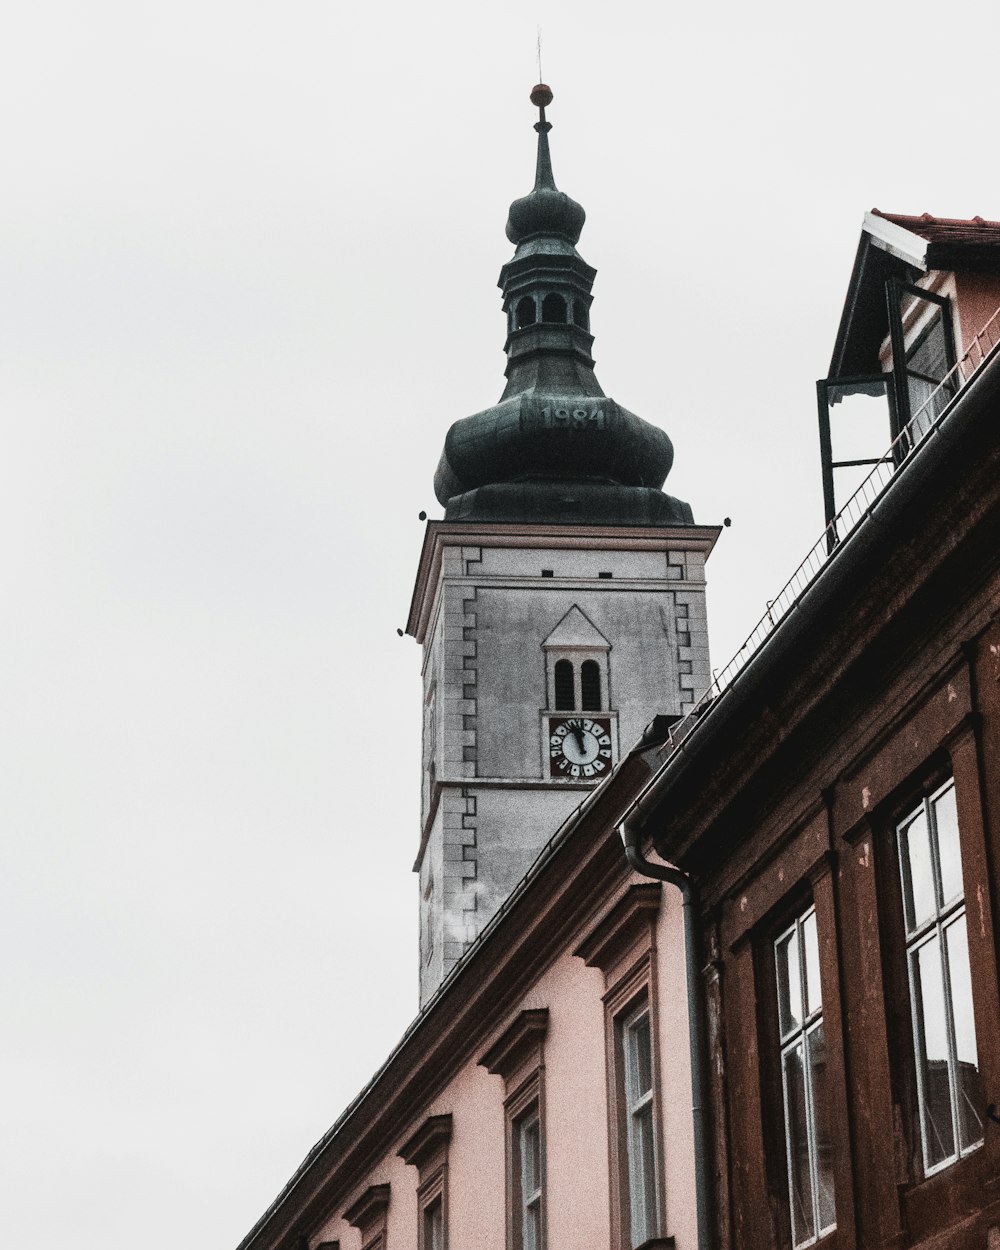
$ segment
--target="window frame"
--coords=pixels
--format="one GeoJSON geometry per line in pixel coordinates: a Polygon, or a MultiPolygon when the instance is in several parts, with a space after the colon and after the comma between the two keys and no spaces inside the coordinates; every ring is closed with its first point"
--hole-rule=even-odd
{"type": "MultiPolygon", "coordinates": [[[[926,1180],[958,1164],[983,1146],[986,1127],[978,1139],[963,1148],[960,1138],[960,1117],[958,1109],[957,1052],[954,1019],[955,1002],[951,974],[952,958],[946,938],[947,929],[967,916],[962,829],[958,816],[958,794],[954,775],[923,788],[918,801],[893,822],[893,847],[899,883],[898,942],[905,964],[904,980],[908,1000],[910,1029],[907,1073],[915,1096],[916,1129],[913,1135],[920,1146],[921,1180],[926,1180]],[[953,1150],[936,1162],[931,1162],[927,1137],[928,1103],[921,1053],[924,1046],[925,1018],[920,1011],[920,992],[916,983],[915,956],[937,938],[945,1006],[945,1026],[948,1066],[949,1102],[953,1150]],[[926,822],[933,892],[933,915],[911,925],[908,914],[912,907],[908,892],[902,837],[922,816],[926,822]],[[936,803],[948,792],[954,793],[961,893],[946,900],[943,896],[936,803]]],[[[975,1029],[975,993],[970,994],[977,1056],[977,1070],[982,1080],[979,1033],[975,1029]]],[[[965,955],[972,978],[972,961],[966,934],[965,955]]]]}
{"type": "MultiPolygon", "coordinates": [[[[886,280],[886,296],[898,423],[897,433],[908,425],[914,416],[910,395],[909,380],[911,375],[922,381],[933,382],[936,387],[939,382],[910,368],[911,357],[926,339],[939,313],[945,348],[945,377],[956,364],[956,350],[952,304],[949,296],[927,289],[893,276],[886,280]],[[934,306],[926,318],[904,309],[904,300],[922,301],[934,306]]],[[[947,404],[958,390],[952,382],[947,404]]],[[[915,431],[918,440],[925,431],[915,431]]]]}
{"type": "Polygon", "coordinates": [[[547,1240],[545,1096],[544,1091],[544,1043],[548,1028],[549,1013],[547,1008],[523,1009],[477,1062],[492,1074],[500,1075],[504,1083],[504,1126],[506,1186],[506,1250],[544,1250],[547,1240]],[[524,1245],[524,1210],[521,1171],[521,1135],[524,1125],[534,1119],[538,1126],[539,1174],[540,1190],[537,1196],[539,1215],[539,1240],[536,1248],[524,1245]]]}
{"type": "Polygon", "coordinates": [[[655,930],[662,900],[660,883],[645,882],[633,885],[595,922],[573,952],[588,965],[602,969],[606,991],[604,996],[609,1158],[609,1191],[611,1250],[633,1250],[638,1243],[632,1235],[632,1193],[629,1158],[625,1041],[624,1027],[648,1011],[650,1022],[650,1058],[652,1077],[653,1165],[656,1213],[653,1230],[645,1240],[661,1239],[667,1244],[668,1217],[665,1155],[663,1137],[663,1093],[660,1060],[655,930]]]}
{"type": "Polygon", "coordinates": [[[429,1115],[397,1152],[404,1162],[418,1168],[417,1203],[417,1250],[448,1250],[448,1149],[452,1132],[452,1114],[429,1115]],[[441,1240],[439,1248],[433,1245],[433,1239],[428,1239],[428,1217],[436,1207],[440,1211],[441,1227],[441,1240]]]}
{"type": "MultiPolygon", "coordinates": [[[[775,1026],[763,1034],[770,1050],[774,1046],[777,1057],[777,1080],[781,1090],[784,1190],[787,1197],[788,1235],[793,1250],[804,1250],[837,1233],[837,1170],[832,1167],[830,1178],[834,1211],[833,1223],[821,1224],[819,1162],[820,1149],[816,1121],[816,1086],[809,1057],[809,1039],[820,1029],[824,1029],[824,1047],[828,1046],[819,927],[819,913],[815,900],[810,896],[770,938],[770,1001],[775,1026]],[[795,1196],[793,1151],[786,1059],[800,1044],[802,1048],[802,1082],[806,1128],[806,1146],[810,1180],[813,1233],[802,1240],[795,1240],[795,1196]],[[782,981],[778,948],[789,938],[795,943],[798,974],[798,993],[802,1008],[800,1021],[786,1028],[782,1024],[781,989],[782,981]],[[811,1010],[807,983],[810,976],[805,931],[810,919],[814,925],[816,944],[814,973],[817,983],[819,1005],[811,1010]]],[[[826,1106],[831,1107],[833,1090],[828,1087],[825,1091],[826,1106]]],[[[826,1128],[832,1137],[835,1126],[831,1124],[826,1128]]],[[[823,1080],[828,1080],[824,1066],[823,1080]]]]}
{"type": "Polygon", "coordinates": [[[510,1154],[511,1199],[510,1203],[511,1243],[515,1250],[544,1250],[546,1242],[545,1231],[545,1151],[538,1091],[537,1084],[528,1092],[527,1100],[517,1097],[517,1113],[509,1114],[510,1126],[509,1138],[510,1154]],[[537,1145],[536,1177],[537,1183],[530,1193],[525,1192],[526,1155],[525,1138],[530,1128],[535,1129],[535,1138],[537,1145]],[[528,1237],[529,1218],[534,1224],[535,1232],[528,1237]]]}

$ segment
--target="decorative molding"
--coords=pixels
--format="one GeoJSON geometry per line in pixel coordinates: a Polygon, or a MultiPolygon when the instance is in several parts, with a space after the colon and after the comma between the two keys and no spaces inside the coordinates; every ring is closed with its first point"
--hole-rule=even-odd
{"type": "Polygon", "coordinates": [[[500,1074],[509,1093],[513,1079],[527,1066],[537,1069],[541,1064],[541,1050],[548,1028],[549,1008],[523,1010],[505,1031],[482,1056],[479,1061],[491,1074],[500,1074]]]}
{"type": "MultiPolygon", "coordinates": [[[[428,629],[432,608],[441,579],[444,547],[459,548],[474,543],[481,547],[564,549],[579,550],[651,550],[655,551],[682,550],[701,551],[707,558],[721,532],[719,526],[697,526],[627,527],[575,525],[558,526],[526,523],[473,523],[430,521],[427,526],[405,632],[423,644],[428,629]]],[[[537,579],[525,579],[524,585],[537,585],[537,579]]],[[[465,576],[475,575],[467,567],[463,564],[465,576]]]]}
{"type": "Polygon", "coordinates": [[[451,1137],[453,1117],[450,1113],[428,1116],[417,1130],[400,1148],[397,1153],[408,1165],[416,1166],[422,1174],[429,1163],[446,1150],[451,1137]]]}
{"type": "Polygon", "coordinates": [[[661,906],[662,890],[659,882],[633,884],[611,909],[603,915],[579,943],[573,953],[589,966],[597,966],[607,978],[612,969],[630,950],[644,939],[643,951],[652,946],[652,927],[661,906]]]}
{"type": "Polygon", "coordinates": [[[360,1231],[363,1250],[367,1250],[369,1246],[380,1246],[384,1244],[387,1212],[390,1200],[390,1184],[385,1184],[369,1186],[361,1195],[344,1213],[343,1218],[360,1231]]]}
{"type": "Polygon", "coordinates": [[[563,615],[541,645],[543,649],[560,650],[610,651],[612,646],[609,641],[578,605],[573,604],[563,615]]]}

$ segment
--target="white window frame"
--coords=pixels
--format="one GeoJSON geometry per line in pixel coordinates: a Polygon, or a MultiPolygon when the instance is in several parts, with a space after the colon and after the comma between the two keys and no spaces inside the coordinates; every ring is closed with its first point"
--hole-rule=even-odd
{"type": "Polygon", "coordinates": [[[966,916],[964,889],[951,899],[944,899],[936,809],[937,802],[950,790],[954,792],[954,778],[950,779],[926,796],[896,826],[897,851],[903,907],[903,919],[910,1000],[922,1159],[925,1176],[930,1176],[958,1162],[983,1144],[984,1136],[963,1148],[960,1138],[958,1059],[954,1017],[955,1005],[951,972],[951,956],[945,931],[966,916]],[[916,978],[916,963],[921,949],[936,938],[943,981],[942,990],[945,1008],[948,1074],[952,1128],[953,1152],[936,1163],[931,1163],[927,1133],[927,1099],[922,1060],[924,1027],[916,978]],[[904,860],[903,836],[922,814],[926,820],[930,850],[934,903],[933,915],[911,926],[908,917],[912,910],[912,893],[904,860]]]}
{"type": "Polygon", "coordinates": [[[521,1250],[544,1250],[544,1239],[542,1211],[543,1193],[543,1151],[539,1110],[536,1102],[516,1122],[518,1164],[519,1168],[519,1213],[521,1232],[521,1250]],[[535,1185],[530,1187],[529,1163],[532,1135],[534,1141],[535,1185]]]}
{"type": "Polygon", "coordinates": [[[658,1234],[659,1190],[659,1164],[655,1121],[654,1086],[654,1056],[652,1023],[648,1002],[643,1002],[621,1021],[621,1029],[628,1184],[630,1207],[630,1231],[632,1247],[636,1247],[658,1234]],[[639,1089],[639,1067],[636,1038],[644,1022],[649,1033],[650,1081],[648,1090],[639,1089]],[[652,1175],[647,1174],[646,1157],[642,1148],[642,1122],[648,1118],[648,1130],[652,1148],[652,1175]]]}
{"type": "Polygon", "coordinates": [[[810,1055],[810,1040],[823,1025],[824,1016],[821,989],[817,984],[816,1007],[810,1013],[807,992],[807,963],[804,930],[810,918],[816,924],[816,908],[810,904],[774,941],[775,974],[779,997],[778,1008],[779,1060],[781,1077],[789,1204],[789,1214],[793,1250],[800,1250],[813,1245],[837,1229],[836,1221],[821,1227],[820,1202],[819,1153],[812,1065],[810,1055]],[[811,1188],[813,1233],[804,1239],[795,1240],[795,1164],[793,1158],[793,1134],[790,1113],[786,1058],[800,1045],[802,1049],[802,1075],[806,1122],[806,1139],[811,1188]],[[782,1031],[780,992],[782,977],[779,951],[788,938],[795,943],[799,978],[798,992],[802,1008],[800,1021],[782,1031]]]}

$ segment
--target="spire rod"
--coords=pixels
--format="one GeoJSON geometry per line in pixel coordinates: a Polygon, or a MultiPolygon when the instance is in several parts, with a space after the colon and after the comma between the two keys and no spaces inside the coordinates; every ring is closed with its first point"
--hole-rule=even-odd
{"type": "Polygon", "coordinates": [[[544,83],[538,83],[530,93],[531,102],[539,109],[539,120],[533,127],[539,135],[536,165],[535,190],[548,189],[556,190],[552,169],[548,138],[548,133],[551,129],[551,125],[545,118],[545,108],[552,102],[553,94],[550,88],[544,83]]]}

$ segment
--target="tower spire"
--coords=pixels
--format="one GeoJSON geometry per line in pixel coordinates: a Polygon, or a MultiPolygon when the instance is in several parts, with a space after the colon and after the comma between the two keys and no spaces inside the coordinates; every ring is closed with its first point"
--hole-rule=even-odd
{"type": "Polygon", "coordinates": [[[645,422],[605,395],[594,373],[590,312],[595,271],[575,249],[587,216],[581,205],[555,186],[552,168],[546,110],[554,96],[549,86],[541,81],[530,92],[531,103],[538,109],[535,183],[531,192],[511,203],[505,232],[516,250],[499,274],[507,323],[505,388],[498,404],[451,426],[435,478],[435,491],[449,519],[542,523],[661,524],[691,523],[690,507],[660,491],[673,459],[672,444],[664,431],[645,422]]]}

